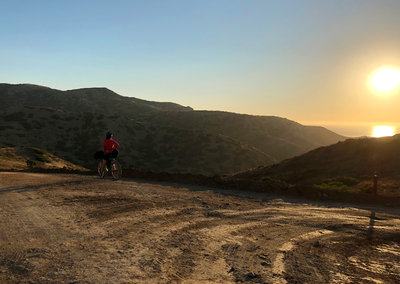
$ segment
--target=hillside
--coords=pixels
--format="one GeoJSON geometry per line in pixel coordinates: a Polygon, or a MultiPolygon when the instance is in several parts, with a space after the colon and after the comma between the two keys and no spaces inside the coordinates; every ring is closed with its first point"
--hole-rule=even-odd
{"type": "Polygon", "coordinates": [[[290,120],[278,117],[270,116],[255,116],[225,112],[211,111],[196,111],[182,113],[172,112],[157,114],[150,117],[152,124],[163,125],[167,124],[184,129],[193,129],[197,131],[204,132],[218,133],[254,147],[269,155],[274,161],[278,161],[301,154],[318,147],[322,145],[329,145],[345,138],[335,133],[321,127],[309,126],[305,126],[290,120]]]}
{"type": "Polygon", "coordinates": [[[333,145],[318,148],[300,156],[285,160],[280,163],[265,167],[261,167],[236,174],[231,178],[244,181],[276,182],[294,188],[306,188],[309,190],[321,190],[341,192],[371,192],[373,185],[373,177],[376,173],[378,177],[378,185],[380,194],[398,196],[400,196],[400,134],[390,137],[348,139],[333,145]]]}
{"type": "Polygon", "coordinates": [[[62,169],[68,171],[78,171],[82,172],[87,171],[85,168],[75,165],[69,162],[59,158],[47,152],[37,148],[29,147],[4,147],[0,149],[0,170],[35,170],[40,169],[47,170],[62,169]]]}
{"type": "Polygon", "coordinates": [[[120,144],[121,162],[125,168],[135,168],[146,170],[176,172],[184,172],[209,175],[224,174],[275,163],[283,159],[302,154],[314,148],[338,142],[345,138],[321,127],[305,126],[280,117],[253,116],[224,112],[198,111],[172,103],[151,102],[135,98],[121,96],[105,88],[96,88],[61,91],[39,86],[26,84],[20,85],[0,84],[0,146],[14,146],[37,147],[43,149],[75,164],[91,168],[96,164],[92,157],[94,152],[101,148],[106,130],[112,130],[120,144]]]}

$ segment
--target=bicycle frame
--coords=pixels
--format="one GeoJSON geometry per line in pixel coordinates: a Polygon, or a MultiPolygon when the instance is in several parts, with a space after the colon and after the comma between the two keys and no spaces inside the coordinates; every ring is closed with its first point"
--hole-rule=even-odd
{"type": "MultiPolygon", "coordinates": [[[[114,158],[110,160],[110,169],[103,174],[102,171],[103,164],[103,160],[99,160],[98,165],[98,172],[99,176],[104,177],[109,173],[111,174],[114,180],[117,180],[121,178],[122,174],[122,168],[119,162],[114,158]]],[[[107,164],[109,163],[107,163],[104,169],[105,170],[106,170],[107,164]]]]}

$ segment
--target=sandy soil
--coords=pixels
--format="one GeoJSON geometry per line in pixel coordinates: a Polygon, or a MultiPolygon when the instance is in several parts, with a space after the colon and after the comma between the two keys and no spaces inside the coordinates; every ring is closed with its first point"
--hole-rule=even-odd
{"type": "Polygon", "coordinates": [[[207,188],[129,180],[101,180],[93,176],[18,173],[1,172],[0,177],[0,283],[9,283],[226,283],[400,283],[400,213],[377,208],[357,208],[347,205],[310,203],[264,195],[255,195],[207,188]]]}

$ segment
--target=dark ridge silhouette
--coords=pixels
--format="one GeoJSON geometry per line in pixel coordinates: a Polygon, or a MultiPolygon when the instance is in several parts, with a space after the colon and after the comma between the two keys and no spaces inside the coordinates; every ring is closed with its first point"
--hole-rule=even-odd
{"type": "Polygon", "coordinates": [[[376,172],[381,176],[393,176],[400,175],[400,133],[392,137],[374,138],[362,138],[350,139],[328,146],[318,148],[300,156],[285,160],[278,164],[247,171],[234,175],[237,177],[249,177],[258,178],[266,176],[273,176],[287,180],[289,182],[295,182],[337,176],[350,176],[359,178],[370,177],[376,172]]]}
{"type": "Polygon", "coordinates": [[[261,191],[269,191],[271,182],[276,188],[287,193],[308,197],[335,200],[376,202],[387,205],[400,205],[400,134],[390,137],[349,139],[332,145],[318,148],[299,156],[269,166],[256,168],[227,176],[230,181],[235,181],[245,184],[249,182],[256,184],[261,191]]]}

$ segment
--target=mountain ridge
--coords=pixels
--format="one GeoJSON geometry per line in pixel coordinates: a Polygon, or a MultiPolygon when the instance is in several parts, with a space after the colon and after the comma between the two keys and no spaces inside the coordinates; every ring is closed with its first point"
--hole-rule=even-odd
{"type": "Polygon", "coordinates": [[[199,111],[173,103],[153,102],[131,97],[124,97],[106,88],[86,88],[62,91],[35,85],[23,85],[0,84],[0,129],[5,135],[0,136],[0,145],[9,146],[31,146],[41,148],[74,163],[88,168],[94,165],[92,154],[101,147],[105,131],[111,130],[121,145],[121,162],[126,167],[157,171],[182,172],[211,175],[235,172],[262,165],[275,163],[283,159],[301,154],[319,146],[335,143],[346,138],[326,129],[312,126],[304,126],[288,119],[271,116],[255,116],[218,111],[199,111]]]}

